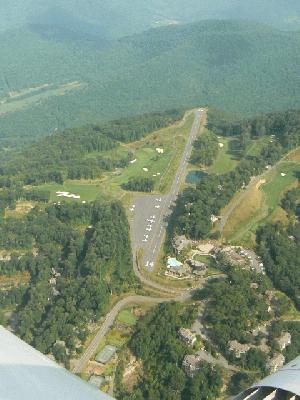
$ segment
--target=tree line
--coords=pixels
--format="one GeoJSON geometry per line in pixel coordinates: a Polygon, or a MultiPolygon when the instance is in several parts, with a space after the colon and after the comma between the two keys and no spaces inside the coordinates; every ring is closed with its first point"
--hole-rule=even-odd
{"type": "Polygon", "coordinates": [[[279,223],[277,224],[268,224],[258,229],[256,241],[257,241],[257,249],[264,262],[266,268],[266,272],[273,282],[274,286],[288,295],[295,303],[298,309],[300,309],[300,228],[299,224],[291,225],[286,228],[279,223]]]}
{"type": "Polygon", "coordinates": [[[219,150],[219,145],[218,138],[213,132],[207,131],[195,140],[197,141],[194,142],[192,155],[190,160],[192,164],[207,166],[213,165],[212,164],[217,155],[219,150]]]}
{"type": "Polygon", "coordinates": [[[125,190],[143,192],[152,192],[154,188],[155,184],[154,180],[150,178],[144,177],[132,177],[134,178],[130,178],[128,182],[123,184],[122,187],[125,190]]]}
{"type": "Polygon", "coordinates": [[[65,179],[92,179],[99,178],[103,171],[111,170],[115,168],[127,166],[133,155],[129,152],[117,160],[108,152],[115,149],[121,144],[118,142],[132,142],[153,131],[167,126],[181,119],[185,113],[181,110],[172,110],[161,113],[153,113],[130,118],[113,121],[97,125],[88,125],[55,133],[32,144],[26,146],[22,149],[1,154],[0,180],[0,188],[11,188],[17,184],[26,185],[37,185],[49,182],[63,183],[65,179]]]}

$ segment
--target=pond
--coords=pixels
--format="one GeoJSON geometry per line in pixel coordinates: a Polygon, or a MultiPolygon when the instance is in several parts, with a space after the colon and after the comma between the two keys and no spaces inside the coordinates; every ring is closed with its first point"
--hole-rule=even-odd
{"type": "Polygon", "coordinates": [[[190,171],[187,176],[186,179],[186,183],[193,184],[197,184],[204,176],[208,175],[207,172],[199,170],[194,170],[196,171],[190,171]]]}

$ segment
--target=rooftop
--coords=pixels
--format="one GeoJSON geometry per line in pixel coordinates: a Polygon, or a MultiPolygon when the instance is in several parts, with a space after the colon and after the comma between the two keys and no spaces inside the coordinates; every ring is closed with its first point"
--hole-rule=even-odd
{"type": "Polygon", "coordinates": [[[97,355],[96,357],[96,361],[103,364],[109,362],[116,352],[117,351],[116,347],[110,345],[106,345],[97,355]]]}

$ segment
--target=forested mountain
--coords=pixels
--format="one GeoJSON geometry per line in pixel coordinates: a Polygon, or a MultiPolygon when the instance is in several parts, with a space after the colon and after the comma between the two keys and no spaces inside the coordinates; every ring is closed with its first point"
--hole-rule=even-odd
{"type": "Polygon", "coordinates": [[[240,0],[135,0],[128,1],[124,0],[92,0],[79,2],[74,0],[52,0],[50,4],[47,0],[24,0],[20,2],[16,0],[7,1],[1,0],[0,5],[0,30],[8,29],[26,23],[36,23],[60,25],[76,30],[79,28],[86,32],[118,37],[145,30],[157,25],[172,23],[183,23],[207,19],[223,19],[228,18],[251,19],[267,23],[285,29],[298,29],[300,25],[300,6],[298,0],[254,0],[247,2],[240,0]]]}
{"type": "Polygon", "coordinates": [[[300,63],[299,33],[277,31],[262,25],[243,22],[206,21],[189,25],[164,27],[114,41],[100,39],[88,33],[81,35],[61,27],[31,25],[29,29],[2,33],[0,37],[1,52],[0,101],[0,135],[2,146],[11,145],[14,137],[23,141],[31,139],[40,134],[46,134],[55,130],[90,122],[96,122],[181,106],[189,107],[201,104],[208,104],[227,110],[250,114],[300,106],[299,80],[297,67],[300,63]]]}
{"type": "MultiPolygon", "coordinates": [[[[8,188],[13,189],[22,185],[37,185],[49,182],[63,183],[67,179],[93,179],[101,177],[103,172],[127,166],[134,155],[129,150],[121,157],[116,159],[106,151],[118,149],[120,142],[134,142],[149,133],[177,122],[183,117],[184,113],[179,110],[171,110],[167,112],[147,114],[126,119],[115,120],[101,125],[88,125],[54,133],[46,138],[42,138],[35,143],[25,146],[20,150],[1,153],[0,182],[0,188],[8,188]]],[[[3,202],[9,204],[19,198],[23,198],[24,193],[20,192],[17,196],[13,196],[3,190],[0,194],[0,210],[3,202]]],[[[153,188],[153,183],[150,179],[150,192],[153,188]]],[[[25,198],[29,195],[25,193],[25,198]]]]}

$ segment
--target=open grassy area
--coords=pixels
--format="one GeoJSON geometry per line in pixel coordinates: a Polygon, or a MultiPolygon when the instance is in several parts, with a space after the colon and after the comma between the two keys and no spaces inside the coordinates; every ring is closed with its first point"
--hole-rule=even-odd
{"type": "Polygon", "coordinates": [[[300,163],[300,148],[295,149],[294,151],[290,152],[286,159],[288,161],[292,161],[298,163],[300,163]]]}
{"type": "MultiPolygon", "coordinates": [[[[174,125],[155,132],[136,142],[127,144],[122,144],[116,149],[102,153],[103,156],[113,159],[120,159],[131,152],[136,161],[128,166],[112,172],[105,173],[102,178],[95,180],[83,180],[75,181],[67,180],[63,185],[55,184],[51,184],[41,185],[39,188],[49,190],[51,194],[51,201],[93,201],[97,199],[121,199],[126,207],[128,206],[134,193],[125,191],[121,188],[122,184],[127,183],[130,178],[141,176],[151,178],[155,180],[155,191],[163,192],[167,191],[172,182],[177,169],[189,134],[194,120],[194,114],[190,112],[185,115],[184,120],[174,125]],[[80,195],[80,199],[69,199],[57,196],[57,191],[67,191],[76,195],[80,195]],[[164,148],[164,154],[158,154],[155,148],[164,148]],[[144,167],[147,171],[143,171],[144,167]]],[[[95,154],[89,154],[90,157],[95,154]]]]}
{"type": "Polygon", "coordinates": [[[297,184],[297,175],[300,171],[300,164],[289,161],[281,161],[271,170],[255,180],[248,188],[244,194],[239,194],[236,196],[242,196],[240,201],[229,217],[223,231],[223,237],[229,241],[236,241],[247,242],[254,233],[259,225],[266,222],[280,221],[284,223],[288,222],[286,214],[280,206],[280,202],[284,193],[297,184]]]}
{"type": "Polygon", "coordinates": [[[54,96],[63,96],[73,90],[78,89],[83,89],[87,85],[79,82],[71,82],[60,86],[50,85],[46,84],[38,88],[33,88],[14,93],[11,93],[10,97],[0,99],[1,104],[0,107],[0,115],[4,115],[8,113],[19,111],[35,105],[50,98],[54,96]]]}
{"type": "Polygon", "coordinates": [[[283,193],[287,191],[292,186],[297,183],[297,178],[296,174],[300,172],[300,165],[295,163],[287,162],[283,162],[277,165],[279,166],[270,172],[267,177],[267,182],[262,188],[266,196],[266,204],[269,211],[269,215],[272,214],[279,203],[283,193]],[[285,177],[281,176],[281,172],[287,175],[285,177]]]}
{"type": "Polygon", "coordinates": [[[103,193],[103,187],[100,181],[66,181],[63,185],[52,183],[54,184],[48,184],[40,186],[41,189],[49,190],[51,194],[50,201],[70,201],[74,202],[75,201],[79,202],[86,201],[92,201],[98,198],[100,198],[103,193]],[[76,195],[80,195],[80,199],[70,199],[59,197],[55,193],[59,191],[67,191],[76,195]]]}
{"type": "MultiPolygon", "coordinates": [[[[239,143],[237,138],[233,137],[219,137],[219,143],[222,143],[224,147],[220,148],[218,155],[212,166],[208,169],[208,173],[221,174],[229,172],[235,168],[238,164],[240,160],[242,155],[238,147],[239,143]]],[[[246,154],[250,156],[258,155],[262,148],[268,141],[270,137],[264,136],[255,140],[251,140],[246,150],[246,154]]]]}
{"type": "Polygon", "coordinates": [[[246,153],[250,156],[258,156],[264,146],[270,141],[270,137],[268,136],[262,136],[254,140],[251,140],[251,143],[248,145],[246,153]]]}
{"type": "Polygon", "coordinates": [[[5,217],[11,217],[9,216],[16,217],[21,217],[31,211],[31,209],[38,203],[31,201],[26,201],[22,200],[24,201],[17,201],[16,203],[16,207],[14,210],[8,209],[5,210],[5,217]]]}
{"type": "Polygon", "coordinates": [[[234,210],[229,217],[223,231],[223,237],[230,241],[235,240],[249,230],[255,223],[257,221],[266,215],[266,208],[264,204],[264,196],[260,188],[260,187],[264,180],[258,180],[251,187],[245,195],[239,194],[236,196],[243,196],[237,207],[234,210]]]}
{"type": "Polygon", "coordinates": [[[221,174],[229,172],[235,168],[239,161],[239,152],[235,150],[235,145],[236,139],[223,137],[219,139],[219,143],[223,143],[224,147],[219,149],[218,155],[212,166],[208,170],[209,173],[217,174],[221,174]]]}
{"type": "Polygon", "coordinates": [[[121,311],[118,316],[117,319],[118,322],[123,323],[127,325],[131,326],[135,325],[137,321],[137,317],[133,314],[131,310],[127,309],[125,309],[121,311]]]}
{"type": "Polygon", "coordinates": [[[126,145],[126,150],[132,152],[137,162],[129,165],[127,168],[120,170],[120,176],[113,173],[107,173],[104,180],[106,189],[114,193],[120,190],[120,186],[125,183],[131,178],[141,176],[154,179],[155,183],[155,191],[166,192],[171,184],[177,169],[189,134],[194,120],[194,113],[186,115],[184,122],[174,125],[151,134],[139,141],[126,145]],[[163,148],[164,154],[158,154],[155,148],[163,148]],[[143,171],[144,168],[149,171],[143,171]]]}

